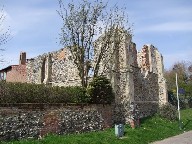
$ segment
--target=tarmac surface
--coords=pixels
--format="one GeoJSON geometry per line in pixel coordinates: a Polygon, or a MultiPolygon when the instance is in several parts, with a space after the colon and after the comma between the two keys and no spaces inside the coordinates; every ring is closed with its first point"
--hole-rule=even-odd
{"type": "Polygon", "coordinates": [[[187,131],[189,132],[186,132],[182,134],[168,138],[160,141],[153,142],[152,144],[192,144],[192,131],[187,131]]]}

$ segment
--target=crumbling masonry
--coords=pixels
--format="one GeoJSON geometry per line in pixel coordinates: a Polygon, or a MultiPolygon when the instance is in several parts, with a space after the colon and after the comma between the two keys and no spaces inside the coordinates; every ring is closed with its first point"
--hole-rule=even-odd
{"type": "MultiPolygon", "coordinates": [[[[167,102],[167,97],[166,84],[165,79],[163,75],[163,58],[157,49],[152,45],[144,45],[140,52],[137,52],[136,48],[136,44],[132,42],[132,38],[131,35],[124,33],[121,43],[118,45],[121,46],[112,53],[106,52],[105,60],[104,58],[100,65],[99,73],[107,76],[111,81],[115,94],[115,114],[118,120],[121,116],[121,121],[129,122],[130,118],[130,104],[138,105],[140,117],[144,117],[156,112],[158,106],[163,104],[167,102]],[[103,66],[105,61],[108,65],[103,66]]],[[[54,86],[69,86],[80,85],[81,83],[80,79],[78,75],[78,70],[73,62],[72,57],[70,53],[67,49],[60,49],[62,50],[41,55],[33,59],[28,60],[26,65],[27,71],[27,82],[40,84],[41,83],[48,84],[54,86]]],[[[97,49],[99,49],[100,45],[99,41],[103,39],[101,36],[95,43],[97,49]]],[[[115,44],[111,44],[109,51],[115,48],[115,44]]]]}

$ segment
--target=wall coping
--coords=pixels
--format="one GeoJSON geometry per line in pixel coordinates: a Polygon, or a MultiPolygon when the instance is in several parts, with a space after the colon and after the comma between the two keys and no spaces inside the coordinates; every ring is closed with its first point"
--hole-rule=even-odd
{"type": "Polygon", "coordinates": [[[54,107],[52,108],[58,107],[56,108],[67,107],[73,107],[71,106],[83,108],[85,107],[89,107],[102,106],[100,105],[105,106],[110,106],[113,104],[94,104],[82,103],[76,104],[78,103],[2,103],[1,102],[0,107],[8,107],[12,108],[13,107],[17,107],[19,109],[46,109],[50,108],[54,107]]]}

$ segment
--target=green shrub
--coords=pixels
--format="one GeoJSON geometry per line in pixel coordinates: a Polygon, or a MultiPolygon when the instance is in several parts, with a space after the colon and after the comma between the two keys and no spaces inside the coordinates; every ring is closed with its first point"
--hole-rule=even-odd
{"type": "Polygon", "coordinates": [[[110,104],[113,100],[114,102],[114,95],[111,85],[109,81],[106,77],[102,76],[97,76],[99,77],[95,77],[92,81],[93,82],[90,82],[87,88],[87,94],[90,98],[90,102],[92,103],[101,104],[110,104]]]}
{"type": "Polygon", "coordinates": [[[57,87],[46,86],[42,84],[38,84],[18,83],[8,83],[0,81],[0,103],[13,103],[11,104],[18,103],[87,103],[89,100],[87,96],[85,95],[86,91],[85,88],[79,87],[80,86],[70,87],[57,87]]]}
{"type": "Polygon", "coordinates": [[[160,117],[165,118],[169,120],[173,121],[177,119],[177,111],[176,107],[169,103],[168,103],[164,105],[159,108],[159,113],[160,117]]]}
{"type": "Polygon", "coordinates": [[[192,97],[188,98],[188,104],[189,108],[192,108],[192,97]]]}
{"type": "MultiPolygon", "coordinates": [[[[178,100],[177,99],[176,95],[174,95],[172,91],[168,91],[168,102],[174,106],[177,107],[178,100]]],[[[185,99],[179,98],[180,104],[180,109],[185,109],[189,106],[188,105],[185,101],[185,99]]]]}

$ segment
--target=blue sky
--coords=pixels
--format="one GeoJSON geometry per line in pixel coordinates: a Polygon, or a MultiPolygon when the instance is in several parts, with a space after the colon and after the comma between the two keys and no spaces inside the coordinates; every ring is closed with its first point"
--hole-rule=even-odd
{"type": "MultiPolygon", "coordinates": [[[[129,16],[129,21],[134,24],[133,29],[133,42],[135,42],[139,51],[144,44],[153,44],[162,54],[164,58],[164,65],[166,69],[170,68],[174,63],[183,60],[188,61],[192,61],[192,0],[120,0],[108,0],[109,6],[116,4],[120,7],[126,7],[126,11],[129,16]]],[[[6,45],[0,47],[6,49],[6,51],[2,52],[5,62],[0,64],[0,69],[13,64],[18,64],[20,51],[24,51],[27,52],[27,58],[35,57],[41,54],[60,49],[62,46],[58,43],[60,29],[62,25],[62,21],[56,11],[59,9],[58,0],[0,0],[0,6],[4,5],[4,11],[6,15],[6,20],[3,27],[10,26],[12,38],[6,45]]],[[[68,0],[64,1],[68,4],[68,0]]]]}

